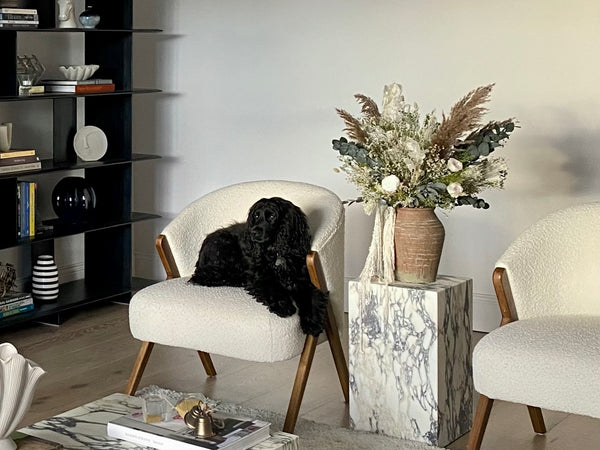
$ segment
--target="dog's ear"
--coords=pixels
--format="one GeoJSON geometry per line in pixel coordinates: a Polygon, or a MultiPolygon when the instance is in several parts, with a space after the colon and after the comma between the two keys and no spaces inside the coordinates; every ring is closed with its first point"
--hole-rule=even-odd
{"type": "Polygon", "coordinates": [[[306,217],[300,208],[286,200],[281,200],[280,212],[282,216],[276,243],[278,249],[285,249],[289,253],[304,257],[310,250],[311,238],[306,217]]]}

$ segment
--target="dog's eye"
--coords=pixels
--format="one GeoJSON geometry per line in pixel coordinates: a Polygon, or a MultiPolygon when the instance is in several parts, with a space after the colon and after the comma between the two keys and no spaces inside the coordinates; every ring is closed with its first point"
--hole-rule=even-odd
{"type": "Polygon", "coordinates": [[[266,214],[266,220],[272,223],[274,223],[275,222],[277,218],[276,214],[270,212],[266,214]]]}

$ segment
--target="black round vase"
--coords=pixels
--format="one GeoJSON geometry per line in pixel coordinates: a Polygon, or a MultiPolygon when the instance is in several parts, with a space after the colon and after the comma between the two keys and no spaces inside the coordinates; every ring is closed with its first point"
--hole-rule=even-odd
{"type": "Polygon", "coordinates": [[[91,221],[94,217],[96,202],[96,196],[93,188],[85,178],[79,177],[65,177],[58,182],[54,188],[52,194],[52,205],[55,212],[61,221],[67,223],[74,224],[91,221]]]}
{"type": "Polygon", "coordinates": [[[83,28],[91,29],[96,27],[100,21],[100,15],[96,13],[92,6],[88,6],[86,10],[82,12],[79,16],[79,20],[83,28]]]}

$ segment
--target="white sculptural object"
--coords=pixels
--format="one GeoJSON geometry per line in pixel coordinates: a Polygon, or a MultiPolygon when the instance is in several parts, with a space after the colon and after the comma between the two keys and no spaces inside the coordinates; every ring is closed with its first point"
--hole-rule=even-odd
{"type": "Polygon", "coordinates": [[[73,8],[73,4],[72,0],[57,0],[58,10],[58,28],[77,28],[77,24],[75,20],[75,17],[73,8]]]}
{"type": "Polygon", "coordinates": [[[46,372],[36,364],[20,355],[12,344],[3,342],[0,346],[0,450],[13,450],[17,448],[16,444],[10,437],[11,433],[16,429],[31,404],[35,388],[40,377],[46,372]]]}

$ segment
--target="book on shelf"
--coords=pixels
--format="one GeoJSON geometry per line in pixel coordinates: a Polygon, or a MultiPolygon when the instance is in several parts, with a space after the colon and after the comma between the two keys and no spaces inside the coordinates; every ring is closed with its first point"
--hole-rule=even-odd
{"type": "Polygon", "coordinates": [[[32,20],[39,21],[38,15],[36,14],[11,13],[4,13],[0,12],[0,20],[32,20]]]}
{"type": "Polygon", "coordinates": [[[0,159],[0,166],[5,166],[17,164],[31,163],[38,162],[40,158],[34,155],[29,155],[31,156],[26,156],[10,158],[0,159]]]}
{"type": "Polygon", "coordinates": [[[47,85],[80,85],[103,84],[112,84],[114,80],[110,79],[95,78],[91,78],[86,80],[50,80],[52,79],[45,80],[41,80],[40,83],[47,85]]]}
{"type": "Polygon", "coordinates": [[[8,151],[2,152],[0,152],[0,160],[13,158],[27,156],[33,156],[36,154],[34,149],[13,149],[8,151]]]}
{"type": "Polygon", "coordinates": [[[53,93],[92,93],[111,92],[115,92],[115,84],[111,83],[105,83],[101,84],[73,85],[45,85],[46,92],[53,93]]]}
{"type": "Polygon", "coordinates": [[[38,28],[39,25],[37,23],[33,24],[19,23],[20,24],[10,23],[4,23],[0,22],[0,28],[4,28],[8,29],[13,28],[24,28],[33,29],[38,28]]]}
{"type": "Polygon", "coordinates": [[[19,302],[25,300],[32,300],[32,293],[16,292],[7,292],[4,296],[0,297],[0,307],[9,304],[19,302]]]}
{"type": "Polygon", "coordinates": [[[0,312],[4,312],[19,308],[25,306],[32,304],[33,304],[33,299],[31,298],[28,298],[20,300],[11,303],[7,303],[2,305],[0,305],[0,312]]]}
{"type": "Polygon", "coordinates": [[[4,24],[23,25],[31,25],[31,24],[35,25],[39,25],[39,21],[37,20],[25,20],[21,19],[17,20],[13,19],[6,19],[0,18],[0,24],[4,24]]]}
{"type": "Polygon", "coordinates": [[[5,311],[0,311],[0,319],[11,316],[30,311],[34,309],[34,304],[32,303],[27,305],[26,305],[5,311]]]}
{"type": "Polygon", "coordinates": [[[218,433],[212,437],[200,438],[195,435],[195,430],[189,428],[176,410],[172,410],[167,420],[161,422],[145,423],[141,412],[131,414],[109,421],[107,425],[107,432],[109,436],[114,437],[138,444],[152,447],[157,449],[174,450],[196,450],[200,449],[215,450],[245,450],[269,438],[270,423],[254,419],[226,416],[215,413],[215,418],[223,419],[225,426],[221,429],[214,430],[218,433]]]}
{"type": "Polygon", "coordinates": [[[37,185],[35,182],[27,181],[21,181],[17,183],[17,197],[16,201],[17,213],[17,236],[22,238],[35,236],[35,223],[36,201],[36,193],[37,185]]]}
{"type": "Polygon", "coordinates": [[[33,14],[37,15],[38,13],[37,9],[29,8],[4,7],[0,7],[0,13],[5,14],[3,13],[10,14],[33,14]]]}
{"type": "Polygon", "coordinates": [[[21,299],[13,301],[8,303],[0,304],[0,313],[3,313],[31,305],[34,303],[30,293],[29,296],[21,299]]]}
{"type": "Polygon", "coordinates": [[[29,171],[41,169],[41,161],[36,162],[20,164],[15,164],[3,166],[0,166],[0,174],[3,174],[24,171],[29,171]]]}

